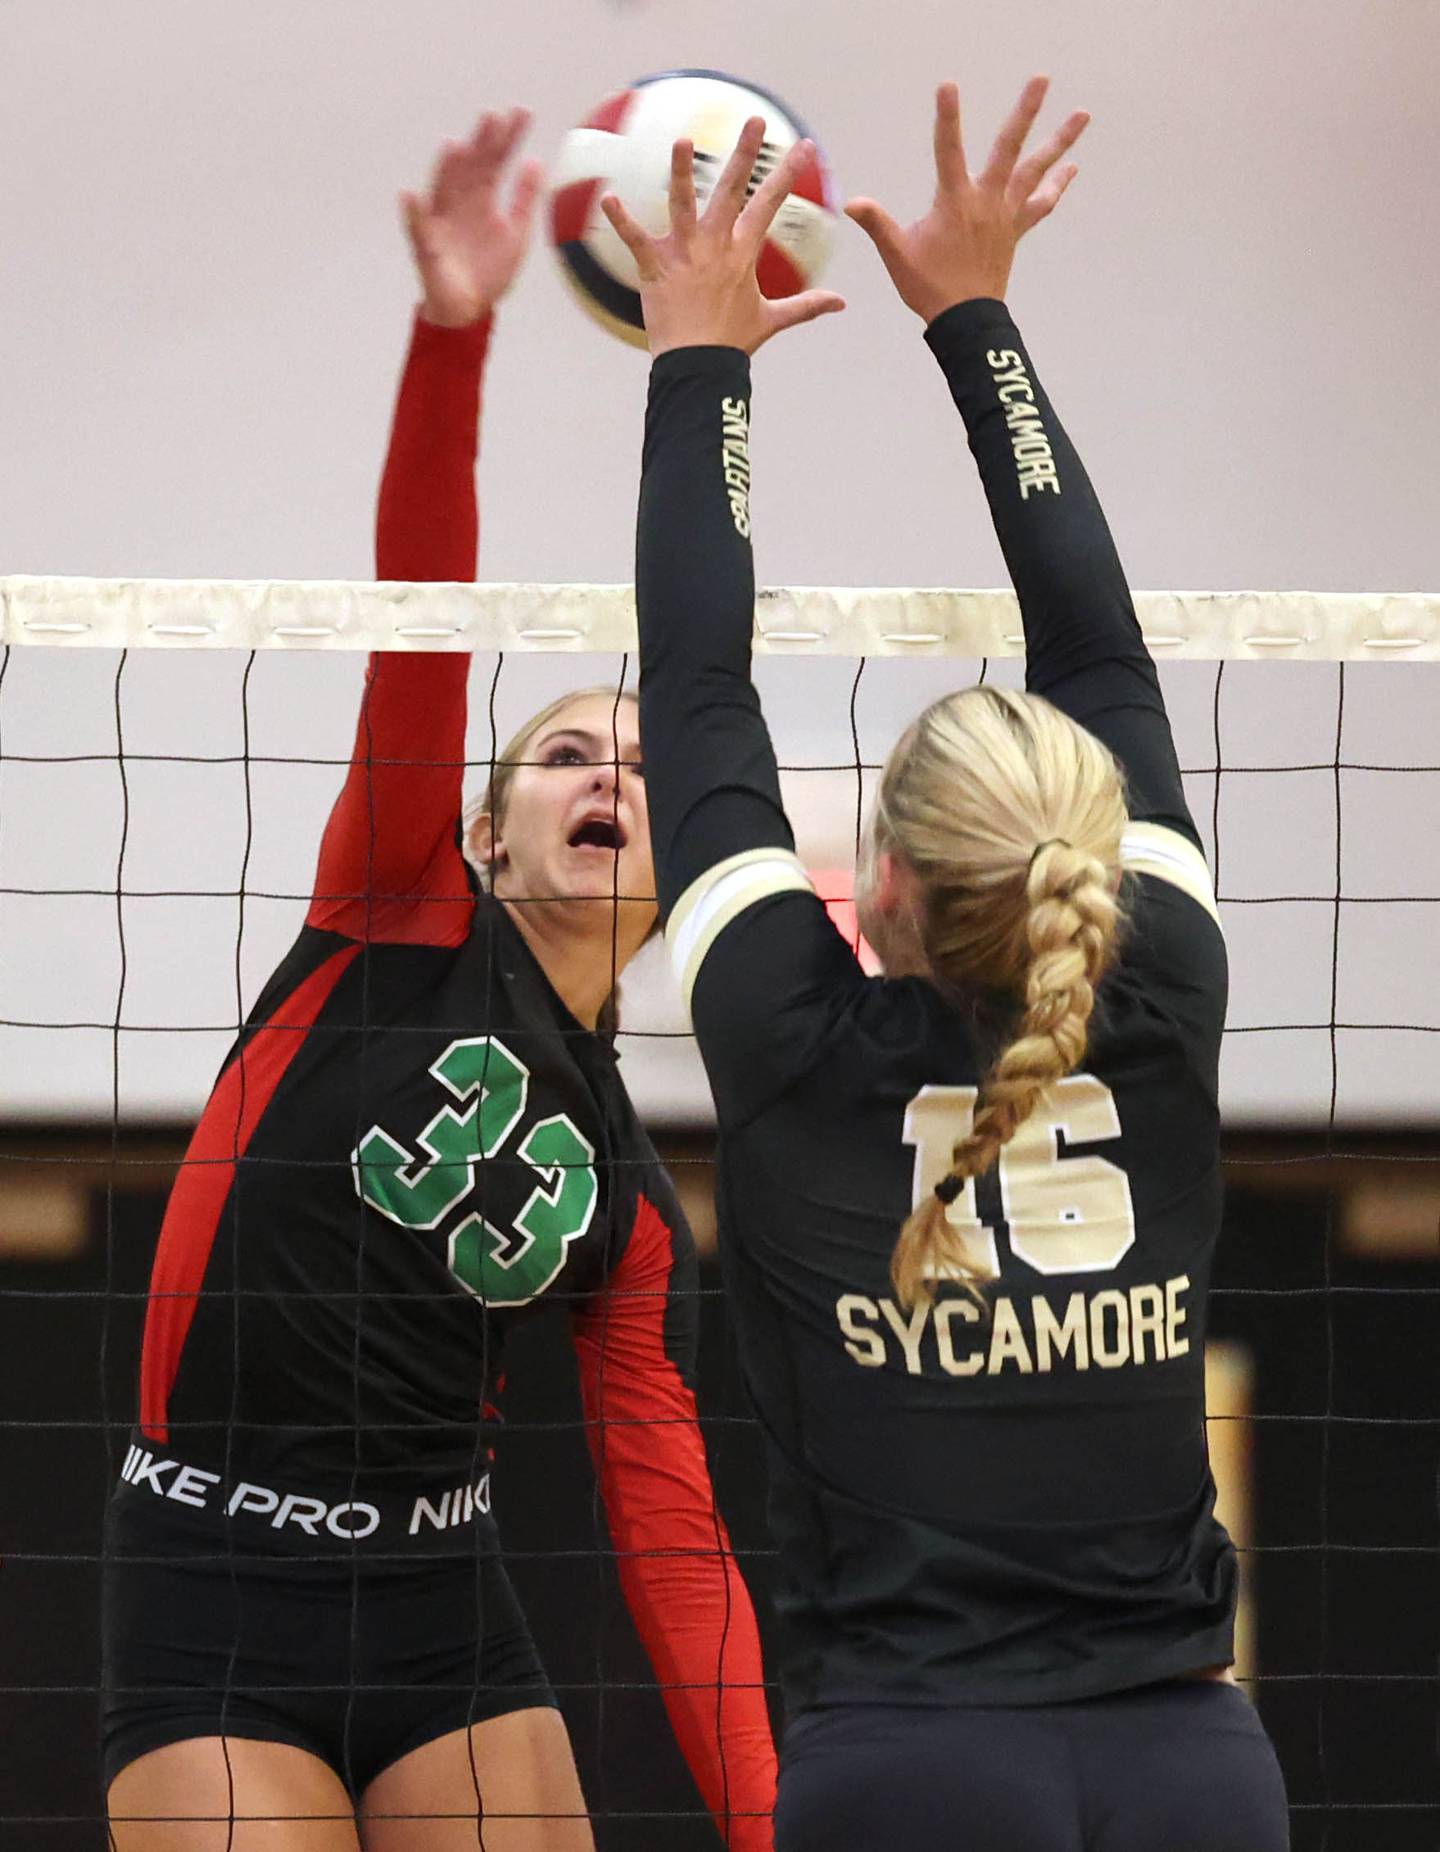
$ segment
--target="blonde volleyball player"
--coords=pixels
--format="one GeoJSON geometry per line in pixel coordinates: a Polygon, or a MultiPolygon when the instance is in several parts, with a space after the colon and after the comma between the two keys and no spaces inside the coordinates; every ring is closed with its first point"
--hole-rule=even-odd
{"type": "Polygon", "coordinates": [[[612,199],[605,207],[639,262],[652,368],[638,531],[643,726],[659,897],[716,1099],[723,1254],[744,1366],[770,1449],[788,1714],[777,1813],[778,1852],[1279,1852],[1287,1843],[1286,1797],[1274,1754],[1249,1703],[1230,1679],[1236,1554],[1214,1515],[1202,1404],[1205,1294],[1221,1210],[1216,1095],[1227,964],[1209,878],[1182,787],[1160,690],[1098,502],[1003,301],[1017,241],[1059,202],[1085,116],[1075,114],[1034,154],[1023,151],[1047,84],[1027,85],[979,175],[966,169],[954,86],[937,93],[934,204],[906,229],[868,200],[850,206],[924,330],[962,417],[1021,604],[1027,643],[1027,693],[972,688],[936,701],[907,728],[884,767],[862,854],[861,919],[887,974],[867,979],[797,862],[749,666],[754,591],[749,508],[750,353],[776,331],[843,305],[823,292],[769,304],[757,292],[753,261],[794,163],[744,197],[761,130],[750,124],[703,217],[697,218],[688,146],[675,148],[670,235],[649,239],[612,199]]]}
{"type": "MultiPolygon", "coordinates": [[[[653,880],[634,700],[603,691],[564,698],[533,718],[507,750],[461,848],[467,657],[381,653],[370,662],[351,767],[323,838],[307,923],[260,997],[216,1083],[171,1196],[155,1262],[141,1364],[140,1419],[109,1514],[104,1749],[114,1852],[586,1852],[594,1844],[566,1731],[506,1574],[489,1469],[509,1326],[546,1305],[565,1307],[620,1579],[693,1774],[733,1852],[770,1852],[774,1767],[754,1617],[715,1508],[690,1383],[695,1344],[694,1247],[681,1210],[622,1086],[603,1021],[617,977],[654,923],[653,880]]],[[[511,202],[501,196],[525,117],[485,116],[471,141],[446,149],[429,192],[405,206],[422,296],[399,396],[378,512],[378,569],[384,578],[471,579],[476,567],[476,417],[493,313],[523,260],[540,173],[523,167],[511,202]]]]}

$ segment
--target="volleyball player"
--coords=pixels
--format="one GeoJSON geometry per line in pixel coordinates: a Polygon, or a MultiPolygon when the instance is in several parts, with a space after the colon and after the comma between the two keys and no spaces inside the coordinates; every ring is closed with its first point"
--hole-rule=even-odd
{"type": "Polygon", "coordinates": [[[1216,1091],[1227,968],[1209,877],[1185,800],[1159,687],[1100,507],[1003,301],[1016,242],[1054,207],[1075,170],[1064,158],[1086,122],[1077,113],[1035,154],[1022,152],[1047,86],[1029,83],[978,179],[966,172],[955,87],[937,93],[935,203],[906,230],[867,200],[852,205],[939,360],[964,423],[1023,610],[1028,692],[975,688],[941,698],[909,726],[885,763],[862,852],[859,915],[887,975],[866,979],[797,862],[750,670],[749,354],[776,330],[844,305],[822,292],[765,304],[753,263],[796,160],[743,201],[761,129],[753,122],[698,222],[687,146],[675,149],[670,235],[650,240],[612,199],[605,208],[637,257],[653,354],[637,544],[643,725],[659,895],[717,1103],[721,1239],[744,1368],[769,1445],[788,1716],[776,1819],[779,1852],[1274,1852],[1288,1843],[1283,1783],[1254,1711],[1230,1678],[1236,1556],[1214,1513],[1202,1407],[1205,1295],[1221,1206],[1216,1091]]]}
{"type": "MultiPolygon", "coordinates": [[[[506,1576],[491,1508],[490,1451],[507,1328],[549,1300],[570,1310],[587,1424],[623,1586],[693,1774],[734,1849],[768,1849],[775,1769],[752,1611],[716,1513],[689,1381],[695,1346],[693,1243],[675,1197],[625,1094],[602,1022],[618,975],[653,927],[655,908],[635,702],[604,690],[559,701],[520,730],[463,839],[479,892],[460,849],[468,658],[381,653],[371,660],[350,771],[326,830],[305,928],[261,995],[205,1109],[172,1195],[158,1246],[142,1350],[140,1423],[112,1506],[107,1562],[105,1765],[117,1852],[474,1852],[579,1852],[593,1843],[568,1738],[506,1576]]],[[[539,170],[523,167],[509,207],[499,196],[525,117],[485,116],[471,142],[446,149],[429,195],[405,203],[422,292],[380,496],[377,567],[384,578],[469,579],[475,571],[474,471],[480,378],[493,316],[525,252],[539,170]]]]}

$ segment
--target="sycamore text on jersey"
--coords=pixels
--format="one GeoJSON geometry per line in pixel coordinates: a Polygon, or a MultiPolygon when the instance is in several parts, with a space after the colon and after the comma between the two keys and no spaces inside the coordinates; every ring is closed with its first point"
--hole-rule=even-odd
{"type": "Polygon", "coordinates": [[[986,360],[995,375],[996,394],[1004,407],[1021,498],[1026,501],[1032,492],[1047,491],[1059,496],[1061,489],[1052,447],[1043,425],[1033,386],[1020,353],[1011,349],[987,351],[986,360]]]}
{"type": "Polygon", "coordinates": [[[1188,1354],[1187,1311],[1181,1301],[1191,1282],[1183,1273],[1164,1282],[1070,1294],[1060,1313],[1043,1294],[1033,1294],[1027,1302],[1003,1294],[994,1298],[989,1319],[969,1296],[919,1302],[908,1316],[892,1301],[848,1292],[837,1299],[834,1312],[850,1358],[864,1368],[878,1368],[895,1361],[910,1375],[925,1375],[927,1362],[953,1377],[996,1376],[1009,1369],[1022,1374],[1046,1374],[1062,1366],[1081,1371],[1169,1361],[1188,1354]]]}

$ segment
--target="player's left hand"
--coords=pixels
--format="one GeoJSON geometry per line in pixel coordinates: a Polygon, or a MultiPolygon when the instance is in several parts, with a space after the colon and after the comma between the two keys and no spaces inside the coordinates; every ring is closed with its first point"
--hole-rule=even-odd
{"type": "Polygon", "coordinates": [[[670,182],[670,230],[664,238],[654,238],[639,226],[616,196],[608,193],[600,202],[607,218],[636,260],[647,336],[652,356],[678,347],[712,345],[737,347],[749,355],[780,331],[845,307],[843,299],[832,292],[814,288],[777,301],[763,297],[756,276],[756,264],[766,233],[813,148],[805,141],[792,147],[747,201],[747,190],[765,131],[762,118],[748,120],[703,212],[697,216],[692,144],[682,139],[673,145],[670,182]]]}
{"type": "Polygon", "coordinates": [[[937,89],[933,141],[937,188],[927,214],[904,228],[870,197],[848,202],[845,212],[872,239],[901,299],[927,323],[952,305],[975,298],[1004,298],[1018,241],[1053,211],[1078,171],[1075,163],[1062,160],[1089,122],[1088,112],[1075,110],[1041,147],[1025,156],[1024,146],[1046,97],[1050,80],[1040,75],[1030,78],[998,135],[985,167],[975,176],[969,172],[962,143],[958,87],[947,81],[937,89]]]}
{"type": "Polygon", "coordinates": [[[444,145],[427,192],[401,194],[400,204],[422,293],[421,314],[430,323],[451,328],[468,326],[490,314],[513,283],[527,251],[544,172],[537,160],[520,163],[508,206],[501,196],[518,145],[530,122],[529,110],[515,107],[507,112],[485,112],[468,140],[444,145]]]}

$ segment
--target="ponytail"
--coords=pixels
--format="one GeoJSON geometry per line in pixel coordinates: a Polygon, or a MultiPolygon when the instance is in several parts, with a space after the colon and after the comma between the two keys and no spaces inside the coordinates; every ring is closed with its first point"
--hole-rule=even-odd
{"type": "MultiPolygon", "coordinates": [[[[1030,826],[1030,844],[1006,845],[1005,866],[921,869],[926,888],[926,950],[935,981],[956,992],[979,982],[1006,990],[1019,1006],[1019,1018],[982,1083],[972,1124],[953,1146],[950,1169],[905,1220],[892,1255],[891,1278],[897,1301],[906,1309],[932,1298],[940,1281],[959,1283],[980,1304],[990,1276],[977,1267],[948,1211],[969,1180],[987,1172],[1050,1087],[1075,1069],[1085,1054],[1097,985],[1115,955],[1122,920],[1115,880],[1124,807],[1117,769],[1105,748],[1044,703],[1011,694],[1001,697],[1006,728],[1046,769],[1054,758],[1057,728],[1080,736],[1087,779],[1074,781],[1075,756],[1068,754],[1071,781],[1061,781],[1061,803],[1039,807],[1054,824],[1068,812],[1077,823],[1103,812],[1102,829],[1076,829],[1086,846],[1050,834],[1034,848],[1035,824],[1030,826]],[[1025,710],[1045,710],[1034,726],[1016,725],[1032,719],[1025,710]],[[1109,794],[1088,789],[1098,779],[1109,794]]],[[[1000,787],[1013,767],[1001,766],[992,782],[1000,787]]],[[[903,822],[892,839],[905,851],[903,822]]],[[[989,847],[996,847],[992,810],[989,847]]],[[[982,760],[974,777],[984,783],[982,760]]]]}

